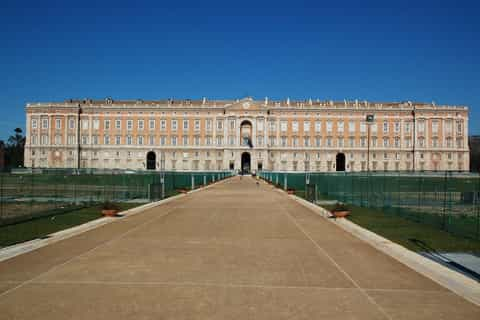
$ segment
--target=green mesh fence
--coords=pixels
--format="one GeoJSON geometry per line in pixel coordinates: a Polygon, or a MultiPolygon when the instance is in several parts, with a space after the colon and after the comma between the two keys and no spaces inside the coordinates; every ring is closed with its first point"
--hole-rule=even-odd
{"type": "Polygon", "coordinates": [[[159,200],[177,193],[181,190],[190,190],[231,176],[232,172],[175,172],[135,173],[129,174],[112,172],[108,174],[91,170],[76,173],[71,170],[50,170],[39,173],[7,174],[0,174],[0,226],[9,225],[44,216],[54,215],[105,202],[146,202],[159,200]]]}
{"type": "Polygon", "coordinates": [[[294,190],[296,194],[310,201],[317,201],[323,199],[331,199],[358,206],[372,208],[381,209],[384,213],[398,215],[411,220],[431,225],[440,229],[466,237],[480,239],[480,176],[476,174],[463,174],[450,172],[434,173],[393,173],[389,172],[381,173],[295,173],[267,172],[260,172],[261,177],[281,188],[294,190]]]}

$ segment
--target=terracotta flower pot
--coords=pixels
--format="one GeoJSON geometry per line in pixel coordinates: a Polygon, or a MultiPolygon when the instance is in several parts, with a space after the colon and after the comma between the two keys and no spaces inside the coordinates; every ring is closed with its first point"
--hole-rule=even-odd
{"type": "Polygon", "coordinates": [[[350,213],[350,211],[346,210],[344,211],[331,211],[332,216],[336,218],[343,218],[349,215],[350,213]]]}
{"type": "Polygon", "coordinates": [[[104,216],[113,217],[117,215],[118,211],[118,210],[107,209],[103,209],[102,211],[102,215],[104,216]]]}
{"type": "Polygon", "coordinates": [[[177,191],[180,193],[186,194],[188,191],[185,189],[178,189],[177,191]]]}
{"type": "Polygon", "coordinates": [[[295,191],[293,190],[287,190],[287,193],[291,195],[295,194],[295,191]]]}

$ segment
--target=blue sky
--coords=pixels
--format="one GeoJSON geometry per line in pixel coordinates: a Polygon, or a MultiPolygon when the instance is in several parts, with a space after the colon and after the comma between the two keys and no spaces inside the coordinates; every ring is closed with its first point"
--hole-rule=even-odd
{"type": "Polygon", "coordinates": [[[248,95],[262,100],[265,96],[275,99],[357,99],[373,101],[434,101],[438,104],[466,105],[470,107],[470,134],[480,134],[480,6],[473,1],[239,1],[93,1],[19,1],[1,0],[0,8],[0,139],[5,139],[15,127],[25,127],[24,106],[26,102],[45,101],[62,101],[69,98],[103,98],[109,96],[118,99],[202,98],[240,98],[248,95]]]}

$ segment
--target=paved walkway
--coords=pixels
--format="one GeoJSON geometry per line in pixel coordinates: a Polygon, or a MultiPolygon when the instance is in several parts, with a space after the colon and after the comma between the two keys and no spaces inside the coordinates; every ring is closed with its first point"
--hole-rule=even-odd
{"type": "Polygon", "coordinates": [[[264,183],[257,187],[253,179],[236,177],[205,190],[188,195],[137,215],[125,218],[80,235],[0,263],[0,319],[302,319],[480,319],[480,308],[417,273],[352,236],[291,199],[285,194],[264,183]]]}

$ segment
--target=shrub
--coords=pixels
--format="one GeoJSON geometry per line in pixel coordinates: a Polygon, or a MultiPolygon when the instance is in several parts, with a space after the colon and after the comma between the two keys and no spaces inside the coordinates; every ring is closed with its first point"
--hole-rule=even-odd
{"type": "Polygon", "coordinates": [[[102,204],[101,209],[104,210],[115,210],[119,211],[120,209],[120,207],[116,204],[112,202],[108,201],[106,201],[102,204]]]}
{"type": "Polygon", "coordinates": [[[350,209],[344,204],[340,202],[337,202],[334,207],[331,211],[333,212],[344,211],[350,211],[350,209]]]}

